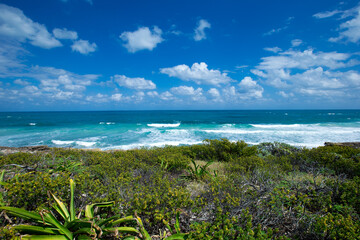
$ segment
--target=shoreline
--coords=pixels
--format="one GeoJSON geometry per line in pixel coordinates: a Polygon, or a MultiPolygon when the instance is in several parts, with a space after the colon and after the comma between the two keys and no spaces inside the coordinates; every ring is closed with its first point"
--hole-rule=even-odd
{"type": "MultiPolygon", "coordinates": [[[[62,147],[50,147],[46,145],[40,145],[36,146],[28,146],[16,147],[0,146],[0,154],[6,154],[4,155],[20,152],[31,153],[44,152],[48,152],[52,150],[57,148],[70,150],[89,151],[114,152],[112,151],[122,151],[133,150],[131,149],[126,149],[128,150],[121,149],[117,149],[105,150],[98,148],[84,148],[62,147]]],[[[324,142],[324,146],[346,146],[358,149],[360,149],[360,142],[324,142]]],[[[135,148],[133,149],[137,149],[139,148],[135,148]]],[[[291,144],[288,145],[292,146],[291,144]]]]}

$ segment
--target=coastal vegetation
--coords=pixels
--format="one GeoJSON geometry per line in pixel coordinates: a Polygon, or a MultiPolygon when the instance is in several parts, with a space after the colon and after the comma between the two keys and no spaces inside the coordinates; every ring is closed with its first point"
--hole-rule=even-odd
{"type": "Polygon", "coordinates": [[[295,147],[281,143],[263,143],[256,146],[251,146],[242,141],[232,142],[226,139],[208,140],[198,145],[129,150],[125,151],[96,151],[56,148],[30,153],[22,152],[0,155],[0,186],[1,224],[0,239],[105,239],[290,239],[360,239],[360,149],[344,146],[327,146],[309,149],[295,147]]]}

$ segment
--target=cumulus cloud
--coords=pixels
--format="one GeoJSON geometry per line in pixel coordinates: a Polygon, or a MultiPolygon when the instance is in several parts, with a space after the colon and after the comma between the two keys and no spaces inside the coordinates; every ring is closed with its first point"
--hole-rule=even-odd
{"type": "Polygon", "coordinates": [[[20,9],[8,6],[4,4],[0,4],[0,35],[22,42],[30,41],[28,42],[35,46],[47,49],[58,47],[63,46],[52,34],[48,32],[45,26],[33,21],[24,15],[24,14],[20,9]]]}
{"type": "Polygon", "coordinates": [[[164,68],[160,69],[161,73],[169,75],[171,77],[176,77],[182,80],[187,81],[193,81],[198,84],[205,84],[218,86],[233,81],[230,77],[227,76],[227,73],[222,73],[218,70],[208,69],[206,63],[203,62],[199,63],[195,63],[190,67],[184,64],[175,66],[170,68],[164,68]]]}
{"type": "Polygon", "coordinates": [[[147,95],[151,97],[158,97],[159,96],[158,92],[154,91],[151,91],[147,92],[147,95]]]}
{"type": "MultiPolygon", "coordinates": [[[[311,50],[299,51],[290,50],[278,53],[277,55],[263,58],[259,65],[254,69],[251,72],[264,80],[269,85],[281,89],[293,89],[293,91],[303,95],[313,95],[325,97],[336,96],[331,94],[339,94],[341,91],[349,93],[360,87],[360,74],[356,71],[349,71],[345,68],[359,64],[359,60],[353,59],[351,54],[347,54],[335,52],[315,52],[311,50]]],[[[239,85],[255,85],[249,80],[245,82],[245,78],[239,85]]],[[[285,98],[293,95],[285,94],[284,90],[282,90],[277,93],[285,98]]]]}
{"type": "Polygon", "coordinates": [[[118,102],[122,100],[122,94],[120,93],[115,93],[117,94],[113,94],[111,97],[111,100],[116,101],[118,102]]]}
{"type": "Polygon", "coordinates": [[[119,86],[124,87],[131,89],[140,90],[148,90],[155,89],[157,85],[150,80],[147,80],[143,78],[131,78],[127,77],[124,75],[115,75],[113,78],[114,80],[119,86]]]}
{"type": "Polygon", "coordinates": [[[194,89],[193,87],[184,86],[180,86],[178,87],[174,87],[170,89],[171,92],[176,95],[185,96],[190,97],[192,101],[197,101],[204,100],[203,93],[203,89],[201,88],[194,89]]]}
{"type": "Polygon", "coordinates": [[[175,99],[174,98],[173,94],[172,94],[168,91],[166,91],[160,94],[160,99],[166,101],[175,99]]]}
{"type": "Polygon", "coordinates": [[[294,94],[292,92],[288,93],[287,93],[283,91],[279,91],[278,93],[277,91],[277,94],[285,98],[289,98],[294,96],[294,94]]]}
{"type": "Polygon", "coordinates": [[[207,38],[206,36],[205,29],[209,29],[211,28],[211,24],[206,20],[204,19],[202,19],[198,21],[197,26],[194,31],[194,39],[195,41],[199,41],[203,40],[207,38]]]}
{"type": "Polygon", "coordinates": [[[141,27],[137,30],[133,32],[124,32],[120,35],[120,39],[124,41],[125,42],[124,46],[129,52],[134,53],[141,50],[148,50],[152,51],[158,44],[164,41],[165,40],[161,37],[162,33],[162,30],[156,26],[151,30],[147,27],[141,27]]]}
{"type": "Polygon", "coordinates": [[[314,53],[313,49],[309,49],[304,51],[300,51],[290,50],[282,52],[275,56],[263,57],[261,62],[257,69],[263,70],[272,69],[295,68],[303,69],[307,69],[314,66],[324,66],[333,69],[349,66],[355,63],[351,62],[344,62],[350,58],[350,54],[334,52],[320,52],[314,53]]]}
{"type": "Polygon", "coordinates": [[[53,30],[53,35],[58,39],[64,39],[75,40],[79,37],[78,36],[77,32],[68,30],[65,28],[62,29],[56,28],[54,29],[53,30]]]}
{"type": "Polygon", "coordinates": [[[109,102],[110,98],[108,95],[99,93],[95,95],[91,95],[86,97],[86,101],[90,102],[99,103],[104,103],[109,102]]]}
{"type": "Polygon", "coordinates": [[[212,88],[207,91],[207,92],[210,97],[212,101],[217,102],[223,102],[222,98],[221,97],[220,91],[219,90],[215,88],[212,88]]]}
{"type": "Polygon", "coordinates": [[[94,43],[89,43],[89,41],[85,40],[76,40],[71,47],[73,52],[74,51],[75,51],[80,53],[86,55],[97,50],[97,45],[94,43]]]}
{"type": "Polygon", "coordinates": [[[184,86],[180,86],[178,87],[174,87],[170,89],[171,92],[178,95],[186,95],[190,96],[188,95],[202,94],[202,88],[199,88],[195,90],[193,87],[184,86]]]}
{"type": "Polygon", "coordinates": [[[263,87],[262,87],[255,81],[250,77],[244,77],[246,78],[242,79],[238,85],[240,87],[239,91],[241,94],[241,98],[249,99],[250,98],[256,98],[258,99],[263,97],[263,95],[262,95],[264,91],[263,87]]]}

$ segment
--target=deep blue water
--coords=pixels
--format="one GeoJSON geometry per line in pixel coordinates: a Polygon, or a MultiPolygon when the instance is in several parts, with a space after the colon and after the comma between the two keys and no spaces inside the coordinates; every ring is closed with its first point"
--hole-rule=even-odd
{"type": "Polygon", "coordinates": [[[132,148],[171,145],[194,144],[199,143],[208,138],[212,139],[227,138],[232,141],[243,140],[248,143],[253,144],[278,141],[294,145],[311,147],[320,146],[326,141],[340,142],[351,141],[360,141],[360,110],[265,110],[247,111],[135,111],[59,112],[9,112],[0,113],[0,146],[11,146],[15,147],[22,146],[45,145],[60,147],[93,148],[110,149],[128,149],[132,148]]]}

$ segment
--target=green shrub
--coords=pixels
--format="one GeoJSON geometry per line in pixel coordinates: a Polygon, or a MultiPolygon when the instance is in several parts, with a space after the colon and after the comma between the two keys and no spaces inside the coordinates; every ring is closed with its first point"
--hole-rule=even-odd
{"type": "Polygon", "coordinates": [[[256,169],[256,168],[260,168],[264,166],[265,162],[264,159],[258,156],[252,155],[254,156],[237,157],[239,158],[233,159],[226,165],[226,170],[231,173],[243,173],[250,172],[256,169]]]}
{"type": "Polygon", "coordinates": [[[344,216],[340,214],[334,214],[328,213],[321,216],[317,216],[313,225],[311,229],[311,233],[317,238],[326,239],[346,239],[350,240],[355,239],[360,239],[360,224],[359,220],[355,220],[350,216],[344,216]]]}

